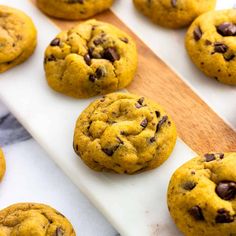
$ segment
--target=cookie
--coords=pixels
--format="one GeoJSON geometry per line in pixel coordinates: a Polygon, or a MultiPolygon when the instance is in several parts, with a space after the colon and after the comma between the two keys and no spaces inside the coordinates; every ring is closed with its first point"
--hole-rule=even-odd
{"type": "Polygon", "coordinates": [[[236,153],[210,153],[205,155],[194,158],[183,165],[174,173],[170,181],[168,189],[168,204],[171,215],[179,229],[187,236],[194,236],[198,235],[207,236],[231,236],[236,235],[236,173],[235,169],[236,163],[236,153]]]}
{"type": "Polygon", "coordinates": [[[132,81],[137,67],[137,52],[135,43],[128,35],[110,24],[94,20],[89,20],[67,31],[63,31],[55,37],[47,48],[45,54],[44,66],[47,80],[50,87],[55,90],[66,95],[78,98],[86,98],[101,94],[106,94],[125,87],[132,81]]]}
{"type": "Polygon", "coordinates": [[[122,174],[132,174],[152,169],[157,167],[163,163],[170,155],[175,145],[177,133],[175,125],[170,116],[166,114],[162,107],[147,98],[127,93],[113,93],[96,100],[85,109],[77,120],[74,136],[74,150],[89,167],[96,171],[110,171],[122,174]]]}
{"type": "Polygon", "coordinates": [[[43,204],[33,203],[19,203],[10,206],[0,211],[0,235],[5,236],[5,235],[20,236],[63,236],[74,236],[76,235],[72,226],[70,222],[60,213],[54,209],[49,206],[43,204]]]}
{"type": "Polygon", "coordinates": [[[0,5],[0,65],[0,73],[5,71],[25,61],[29,57],[30,57],[34,50],[36,46],[37,34],[36,29],[31,19],[24,13],[19,10],[6,6],[0,5]]]}
{"type": "Polygon", "coordinates": [[[1,181],[5,173],[6,167],[6,165],[4,155],[0,147],[0,181],[1,181]]]}
{"type": "Polygon", "coordinates": [[[216,4],[216,0],[132,0],[137,9],[152,20],[153,22],[158,24],[164,27],[171,28],[181,28],[190,25],[193,20],[198,16],[207,11],[214,9],[216,4]]]}
{"type": "Polygon", "coordinates": [[[112,6],[113,0],[56,0],[58,1],[52,0],[37,0],[37,6],[45,13],[50,16],[63,19],[72,20],[77,20],[86,19],[91,17],[103,11],[108,9],[112,6]]]}
{"type": "Polygon", "coordinates": [[[196,19],[191,26],[188,31],[186,37],[186,48],[190,57],[195,65],[208,76],[217,80],[220,82],[231,85],[236,85],[236,73],[235,69],[236,63],[236,18],[236,9],[232,9],[228,10],[212,11],[204,14],[196,19]]]}

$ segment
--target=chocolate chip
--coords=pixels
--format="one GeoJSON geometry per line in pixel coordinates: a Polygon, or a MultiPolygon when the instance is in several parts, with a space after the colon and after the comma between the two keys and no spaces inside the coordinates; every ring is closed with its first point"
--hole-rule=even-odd
{"type": "Polygon", "coordinates": [[[218,196],[223,199],[226,200],[231,200],[235,198],[236,194],[236,183],[234,182],[227,181],[223,181],[223,182],[218,183],[215,190],[218,196]]]}
{"type": "Polygon", "coordinates": [[[190,191],[195,188],[196,185],[197,184],[191,181],[188,181],[184,183],[182,187],[186,190],[190,191]]]}
{"type": "Polygon", "coordinates": [[[200,220],[198,221],[203,220],[204,220],[204,216],[203,216],[201,208],[198,206],[194,206],[190,209],[188,210],[190,211],[188,211],[191,216],[196,220],[200,220]]]}
{"type": "Polygon", "coordinates": [[[171,0],[171,5],[174,7],[178,6],[177,5],[177,0],[171,0]]]}
{"type": "Polygon", "coordinates": [[[84,57],[84,59],[86,63],[86,64],[90,66],[91,64],[91,59],[89,54],[86,54],[84,57]]]}
{"type": "Polygon", "coordinates": [[[146,118],[140,123],[140,127],[141,126],[144,128],[146,128],[148,124],[148,120],[146,118]]]}
{"type": "Polygon", "coordinates": [[[212,42],[208,40],[206,40],[205,42],[205,46],[206,45],[208,46],[212,44],[212,42]]]}
{"type": "Polygon", "coordinates": [[[228,50],[228,46],[220,42],[216,42],[214,45],[214,52],[220,53],[224,53],[228,50]]]}
{"type": "Polygon", "coordinates": [[[68,3],[72,4],[76,3],[83,4],[84,2],[84,0],[68,0],[68,3]]]}
{"type": "Polygon", "coordinates": [[[144,99],[144,97],[141,97],[138,101],[139,104],[142,105],[143,105],[144,99]]]}
{"type": "Polygon", "coordinates": [[[155,137],[151,137],[149,140],[151,144],[152,143],[156,141],[156,138],[155,137]]]}
{"type": "Polygon", "coordinates": [[[161,114],[160,113],[159,111],[155,111],[156,117],[159,118],[161,114]]]}
{"type": "Polygon", "coordinates": [[[221,208],[223,209],[220,209],[216,212],[218,213],[215,219],[215,222],[218,223],[229,223],[234,221],[234,217],[232,216],[230,216],[230,212],[225,209],[221,208]]]}
{"type": "Polygon", "coordinates": [[[215,160],[215,155],[213,154],[206,154],[204,155],[205,159],[206,162],[210,162],[214,160],[215,160]]]}
{"type": "Polygon", "coordinates": [[[112,156],[117,149],[119,148],[120,144],[119,144],[115,146],[110,148],[102,148],[102,151],[108,155],[108,156],[112,156]]]}
{"type": "Polygon", "coordinates": [[[126,38],[120,38],[120,40],[127,44],[128,44],[129,41],[128,38],[124,37],[126,38]]]}
{"type": "Polygon", "coordinates": [[[142,107],[143,107],[144,97],[143,97],[139,99],[135,105],[137,109],[138,107],[138,109],[142,107]]]}
{"type": "Polygon", "coordinates": [[[224,158],[224,154],[222,153],[218,153],[220,159],[223,159],[224,158]]]}
{"type": "Polygon", "coordinates": [[[139,109],[143,106],[138,103],[136,103],[135,106],[138,110],[139,109]]]}
{"type": "Polygon", "coordinates": [[[55,236],[63,236],[64,235],[64,231],[59,227],[57,227],[55,232],[55,236]]]}
{"type": "Polygon", "coordinates": [[[96,78],[98,79],[105,76],[105,74],[106,74],[104,69],[100,67],[98,69],[97,67],[95,74],[96,72],[96,78]]]}
{"type": "Polygon", "coordinates": [[[226,61],[230,61],[234,59],[235,57],[235,55],[233,54],[229,55],[224,55],[224,58],[226,61]]]}
{"type": "Polygon", "coordinates": [[[89,54],[91,58],[93,58],[93,54],[94,48],[92,47],[88,49],[88,54],[89,54]]]}
{"type": "Polygon", "coordinates": [[[50,46],[59,46],[60,44],[60,39],[58,38],[56,38],[52,40],[50,44],[50,46]]]}
{"type": "Polygon", "coordinates": [[[95,82],[96,81],[96,77],[95,76],[91,74],[89,77],[89,79],[91,82],[95,82]]]}
{"type": "Polygon", "coordinates": [[[216,27],[217,29],[217,31],[220,35],[225,36],[232,36],[236,35],[236,25],[233,24],[228,22],[225,22],[216,27]]]}
{"type": "Polygon", "coordinates": [[[52,61],[56,61],[56,57],[54,55],[50,55],[50,56],[45,58],[45,62],[52,61]]]}
{"type": "Polygon", "coordinates": [[[156,132],[158,132],[163,124],[168,120],[168,116],[163,116],[162,118],[158,123],[156,128],[156,132]]]}
{"type": "Polygon", "coordinates": [[[120,57],[116,49],[111,47],[106,49],[105,50],[103,54],[103,58],[108,60],[112,62],[116,62],[115,61],[120,59],[120,57]]]}
{"type": "Polygon", "coordinates": [[[202,31],[201,31],[200,27],[196,27],[193,33],[194,38],[197,42],[198,41],[201,39],[202,35],[202,31]]]}
{"type": "Polygon", "coordinates": [[[100,44],[102,44],[103,40],[99,38],[97,40],[96,38],[93,42],[96,46],[100,44]]]}

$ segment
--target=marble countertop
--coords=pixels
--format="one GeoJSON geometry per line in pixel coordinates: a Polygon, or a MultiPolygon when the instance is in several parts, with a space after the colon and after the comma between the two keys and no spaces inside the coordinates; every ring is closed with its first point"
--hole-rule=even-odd
{"type": "Polygon", "coordinates": [[[0,185],[0,194],[1,198],[0,205],[1,209],[11,204],[19,202],[39,202],[48,204],[62,212],[72,223],[76,231],[77,235],[86,236],[116,236],[120,235],[115,230],[70,180],[56,165],[33,139],[30,135],[21,125],[9,112],[5,106],[0,102],[0,145],[3,149],[5,154],[7,165],[6,175],[0,185]]]}

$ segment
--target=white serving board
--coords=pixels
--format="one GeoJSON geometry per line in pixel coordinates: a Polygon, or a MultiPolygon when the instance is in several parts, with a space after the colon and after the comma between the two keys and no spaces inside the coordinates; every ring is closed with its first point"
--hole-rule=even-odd
{"type": "MultiPolygon", "coordinates": [[[[54,92],[48,87],[44,77],[43,64],[43,58],[44,50],[48,44],[58,32],[59,30],[27,0],[0,0],[0,3],[13,6],[23,10],[32,17],[38,29],[38,45],[35,53],[27,62],[7,72],[0,75],[0,97],[12,112],[25,127],[46,151],[49,155],[71,179],[90,200],[107,218],[116,228],[122,236],[153,236],[151,235],[171,236],[180,235],[169,215],[166,203],[166,190],[171,175],[177,167],[194,156],[194,152],[179,139],[174,151],[170,158],[158,169],[141,174],[132,176],[123,176],[112,174],[96,173],[87,168],[74,153],[72,146],[74,125],[78,116],[82,111],[93,99],[81,100],[77,100],[63,96],[54,92]]],[[[127,0],[119,0],[114,8],[116,13],[119,15],[123,6],[128,18],[127,10],[124,4],[130,5],[127,0]],[[121,8],[117,7],[120,2],[121,8]]],[[[164,29],[156,28],[163,37],[167,33],[164,29]]]]}

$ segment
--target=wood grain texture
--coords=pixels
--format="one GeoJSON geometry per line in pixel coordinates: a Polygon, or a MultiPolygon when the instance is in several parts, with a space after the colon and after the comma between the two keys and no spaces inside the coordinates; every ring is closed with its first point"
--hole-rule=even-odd
{"type": "MultiPolygon", "coordinates": [[[[191,148],[196,152],[200,154],[212,151],[223,152],[236,151],[236,132],[231,128],[188,86],[159,58],[133,33],[128,29],[124,23],[120,21],[116,15],[110,11],[107,11],[95,17],[96,19],[112,23],[130,34],[136,41],[139,53],[139,64],[137,73],[135,78],[131,85],[127,88],[129,92],[139,94],[150,98],[164,106],[166,110],[173,118],[177,126],[179,137],[191,148]]],[[[57,26],[63,30],[65,30],[79,23],[79,21],[64,21],[53,19],[52,20],[57,26]]]]}

